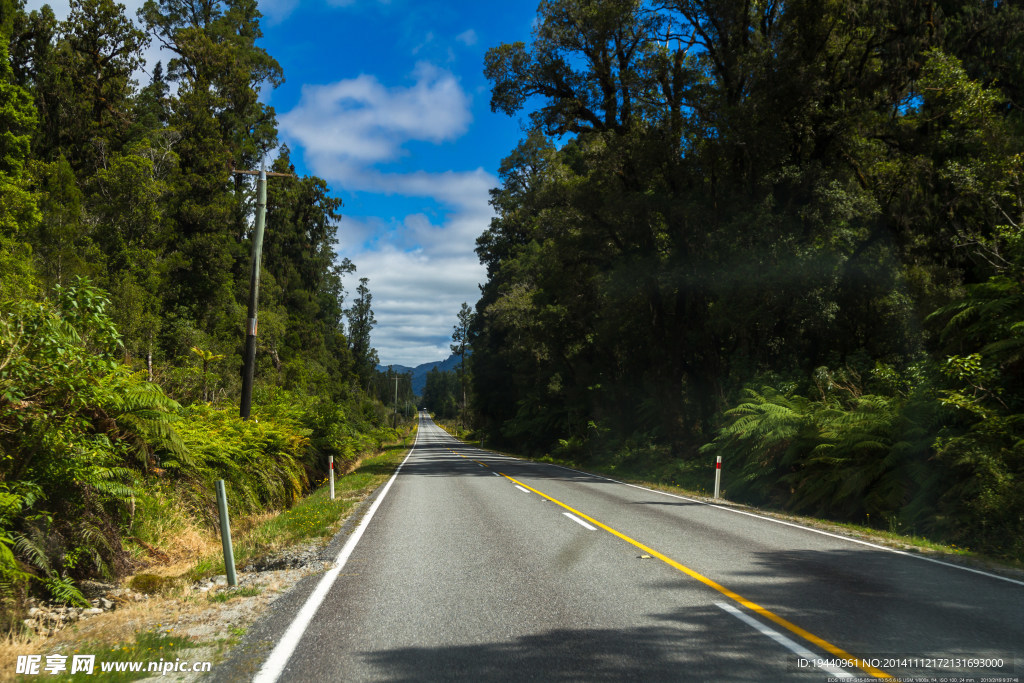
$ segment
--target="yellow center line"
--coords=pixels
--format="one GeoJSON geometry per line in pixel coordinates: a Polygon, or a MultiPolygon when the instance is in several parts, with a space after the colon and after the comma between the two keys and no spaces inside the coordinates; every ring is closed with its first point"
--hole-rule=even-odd
{"type": "Polygon", "coordinates": [[[503,473],[499,473],[508,480],[537,494],[634,546],[726,596],[742,605],[837,657],[853,662],[863,671],[877,678],[892,678],[892,675],[872,666],[863,660],[800,627],[714,581],[645,545],[558,500],[503,473]]]}

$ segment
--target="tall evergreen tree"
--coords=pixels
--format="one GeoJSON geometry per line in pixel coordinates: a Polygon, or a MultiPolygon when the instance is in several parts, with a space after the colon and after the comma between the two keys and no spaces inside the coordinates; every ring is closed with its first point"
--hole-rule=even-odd
{"type": "Polygon", "coordinates": [[[250,195],[240,176],[231,183],[231,170],[257,168],[265,152],[276,144],[276,125],[272,109],[259,102],[257,94],[264,85],[277,86],[282,80],[280,65],[255,43],[260,38],[259,13],[253,0],[203,0],[195,3],[178,0],[149,0],[138,14],[160,45],[177,55],[167,63],[167,78],[179,86],[168,121],[180,137],[175,147],[180,169],[168,214],[176,226],[179,238],[170,268],[172,287],[167,291],[186,315],[213,335],[225,338],[236,322],[232,318],[236,282],[244,282],[249,252],[243,243],[247,236],[250,195]]]}
{"type": "Polygon", "coordinates": [[[348,334],[355,368],[361,382],[367,382],[376,370],[376,366],[379,362],[376,351],[371,345],[371,330],[377,324],[372,308],[372,295],[368,286],[368,278],[360,278],[352,304],[346,311],[348,322],[348,334]]]}
{"type": "MultiPolygon", "coordinates": [[[[4,16],[0,34],[0,299],[13,295],[31,292],[35,287],[28,240],[29,234],[39,221],[37,198],[30,186],[28,170],[31,137],[36,123],[35,111],[29,93],[15,83],[9,58],[7,26],[13,23],[4,16]]],[[[12,11],[11,5],[5,5],[4,12],[12,11]]]]}
{"type": "Polygon", "coordinates": [[[459,373],[461,389],[460,418],[465,425],[465,413],[467,406],[466,377],[466,356],[470,349],[470,333],[475,315],[467,303],[463,302],[457,317],[458,323],[453,327],[452,339],[454,343],[450,346],[452,352],[460,357],[459,373]]]}

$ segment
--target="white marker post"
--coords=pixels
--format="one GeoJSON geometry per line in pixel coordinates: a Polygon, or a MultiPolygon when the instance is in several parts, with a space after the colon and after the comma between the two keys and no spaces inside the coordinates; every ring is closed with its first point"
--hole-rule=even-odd
{"type": "Polygon", "coordinates": [[[717,499],[719,498],[720,489],[721,467],[722,457],[717,455],[716,462],[715,484],[714,487],[714,498],[717,499]]]}
{"type": "Polygon", "coordinates": [[[334,500],[335,498],[334,464],[334,460],[333,456],[328,456],[329,462],[329,484],[330,500],[334,500]]]}

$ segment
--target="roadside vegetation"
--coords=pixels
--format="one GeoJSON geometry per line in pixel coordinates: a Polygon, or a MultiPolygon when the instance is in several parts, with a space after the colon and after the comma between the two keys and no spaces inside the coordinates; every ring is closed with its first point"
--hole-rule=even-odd
{"type": "MultiPolygon", "coordinates": [[[[387,480],[404,457],[413,439],[406,426],[406,437],[400,441],[386,445],[383,450],[350,464],[354,466],[351,472],[335,477],[335,500],[330,500],[326,477],[321,477],[312,493],[288,509],[276,514],[251,514],[245,522],[245,531],[234,540],[235,566],[242,567],[254,558],[264,557],[284,548],[306,542],[326,542],[336,534],[354,506],[387,480]]],[[[218,548],[211,554],[203,558],[183,575],[189,581],[224,573],[223,553],[218,548]]]]}
{"type": "Polygon", "coordinates": [[[540,4],[532,40],[491,47],[485,61],[493,110],[530,121],[525,137],[503,162],[491,202],[497,216],[476,243],[487,276],[470,330],[470,423],[491,444],[597,467],[652,472],[670,480],[711,469],[722,455],[732,499],[882,529],[898,529],[1016,561],[1024,560],[1024,98],[1024,7],[1011,3],[877,1],[587,3],[556,0],[540,4]]]}
{"type": "Polygon", "coordinates": [[[405,433],[390,409],[392,383],[376,369],[378,359],[369,339],[375,323],[369,282],[362,277],[350,297],[342,283],[357,267],[335,251],[341,204],[321,178],[295,176],[287,146],[279,144],[274,113],[256,94],[284,79],[279,64],[258,45],[261,17],[253,1],[208,1],[198,14],[180,0],[152,0],[133,18],[113,0],[72,0],[66,20],[58,21],[49,6],[26,12],[24,0],[0,0],[0,633],[19,631],[28,596],[83,606],[80,583],[88,578],[114,583],[146,567],[163,566],[165,577],[179,576],[211,552],[209,539],[216,529],[215,480],[224,479],[231,510],[247,553],[261,553],[302,536],[302,524],[323,529],[346,511],[342,502],[328,513],[307,501],[275,523],[269,519],[301,502],[323,476],[329,455],[344,469],[405,433]],[[278,150],[268,165],[279,174],[268,183],[252,419],[239,418],[242,355],[250,284],[255,187],[235,170],[259,170],[267,150],[278,150]],[[149,84],[132,80],[154,40],[167,47],[171,60],[148,66],[149,84]]]}
{"type": "MultiPolygon", "coordinates": [[[[76,623],[45,640],[46,653],[81,653],[97,655],[97,660],[114,661],[198,660],[213,661],[226,654],[245,632],[245,626],[210,627],[208,636],[187,635],[179,623],[216,605],[225,605],[277,592],[282,587],[272,581],[266,588],[253,586],[196,591],[191,588],[197,582],[225,572],[218,530],[180,505],[179,500],[156,494],[162,500],[148,506],[147,527],[151,530],[159,529],[159,542],[131,547],[138,555],[133,566],[136,573],[125,585],[150,597],[143,602],[131,603],[103,616],[76,623]]],[[[240,578],[246,575],[241,569],[247,563],[311,543],[322,545],[335,535],[355,507],[392,475],[414,439],[414,424],[404,424],[399,439],[384,443],[354,460],[336,476],[336,499],[331,502],[325,475],[318,471],[312,491],[287,509],[241,512],[230,508],[235,556],[240,578]]],[[[12,677],[14,659],[20,654],[40,654],[42,639],[16,630],[0,641],[0,680],[12,677]]],[[[147,676],[122,673],[109,680],[135,680],[147,676]]]]}

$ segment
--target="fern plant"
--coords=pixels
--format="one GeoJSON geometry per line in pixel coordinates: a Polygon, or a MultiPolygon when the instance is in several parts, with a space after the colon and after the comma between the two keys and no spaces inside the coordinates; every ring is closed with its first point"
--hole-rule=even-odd
{"type": "Polygon", "coordinates": [[[174,427],[179,418],[178,413],[181,407],[177,402],[165,395],[159,385],[148,381],[146,371],[131,372],[127,366],[122,366],[100,380],[104,388],[101,408],[112,417],[120,431],[119,435],[131,444],[143,469],[147,469],[151,461],[156,464],[155,456],[162,453],[180,467],[187,467],[193,464],[187,449],[174,427]]]}
{"type": "Polygon", "coordinates": [[[28,534],[15,532],[12,536],[15,542],[15,548],[20,556],[26,559],[42,576],[34,576],[49,593],[51,598],[56,602],[84,607],[90,607],[89,603],[68,576],[60,576],[53,567],[47,554],[43,547],[42,533],[38,526],[30,526],[28,534]]]}
{"type": "Polygon", "coordinates": [[[904,506],[918,493],[913,470],[929,454],[929,432],[913,421],[905,409],[908,398],[863,394],[849,385],[830,382],[828,372],[819,372],[816,380],[822,398],[816,400],[766,387],[759,392],[748,389],[742,402],[725,412],[726,421],[713,441],[701,449],[705,454],[722,456],[728,471],[739,471],[739,476],[726,484],[731,495],[740,499],[771,503],[787,509],[854,521],[899,519],[904,506]]]}
{"type": "Polygon", "coordinates": [[[809,450],[814,444],[814,426],[811,417],[811,401],[801,396],[784,394],[771,387],[764,387],[760,392],[749,388],[744,391],[745,397],[738,405],[724,412],[726,421],[713,441],[701,448],[701,452],[714,456],[722,456],[723,462],[739,471],[738,479],[729,485],[731,492],[752,500],[782,504],[787,494],[779,485],[780,478],[791,466],[798,454],[809,450]]]}
{"type": "Polygon", "coordinates": [[[936,504],[943,512],[940,525],[947,536],[975,547],[1019,557],[1024,555],[1024,496],[1020,492],[1020,483],[1024,478],[1024,302],[1024,260],[1020,251],[1022,229],[1013,225],[1017,249],[1009,251],[1017,256],[1003,272],[968,288],[964,297],[936,311],[930,319],[945,321],[941,334],[948,353],[940,367],[946,385],[940,391],[940,402],[947,410],[946,426],[935,441],[937,462],[947,474],[948,485],[936,504]]]}

